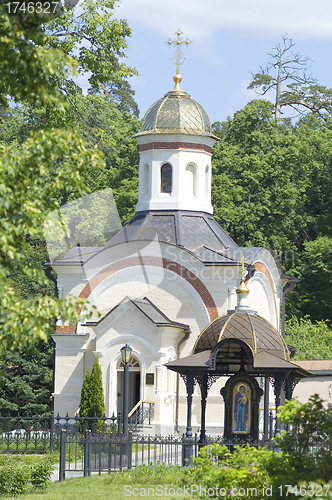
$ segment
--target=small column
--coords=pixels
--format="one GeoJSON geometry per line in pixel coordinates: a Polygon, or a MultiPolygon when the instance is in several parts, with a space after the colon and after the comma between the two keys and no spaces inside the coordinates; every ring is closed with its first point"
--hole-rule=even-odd
{"type": "Polygon", "coordinates": [[[189,466],[192,462],[193,451],[193,447],[194,441],[192,435],[192,427],[191,423],[192,413],[192,397],[194,389],[195,382],[194,381],[194,372],[189,372],[187,376],[182,376],[186,384],[187,394],[187,421],[186,432],[184,440],[182,462],[182,466],[189,466]]]}
{"type": "Polygon", "coordinates": [[[263,431],[264,437],[264,441],[268,440],[269,417],[269,394],[270,388],[269,377],[265,375],[264,395],[264,426],[263,431]]]}
{"type": "Polygon", "coordinates": [[[206,408],[207,388],[208,376],[205,372],[204,374],[202,374],[200,378],[201,400],[201,427],[199,443],[200,445],[204,445],[206,442],[206,427],[205,429],[206,421],[206,408]]]}
{"type": "Polygon", "coordinates": [[[156,364],[156,394],[161,394],[161,386],[162,388],[161,379],[161,375],[162,365],[160,364],[156,364]]]}
{"type": "Polygon", "coordinates": [[[236,302],[236,287],[230,287],[232,288],[228,288],[228,313],[233,312],[235,308],[236,302]]]}
{"type": "MultiPolygon", "coordinates": [[[[280,373],[276,373],[274,379],[274,388],[275,402],[276,414],[280,405],[280,396],[282,384],[282,376],[280,373]]],[[[276,415],[276,417],[275,426],[275,435],[280,435],[280,430],[281,432],[280,426],[280,422],[276,415]]]]}

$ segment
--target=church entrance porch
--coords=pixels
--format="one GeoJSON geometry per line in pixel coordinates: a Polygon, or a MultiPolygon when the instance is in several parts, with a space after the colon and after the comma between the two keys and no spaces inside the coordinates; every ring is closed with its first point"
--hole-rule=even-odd
{"type": "MultiPolygon", "coordinates": [[[[140,399],[141,375],[141,369],[140,364],[138,360],[135,356],[131,356],[129,363],[129,395],[128,408],[130,413],[133,408],[139,403],[140,399]]],[[[124,378],[124,365],[122,359],[120,359],[117,366],[117,412],[123,413],[123,400],[124,378]]]]}

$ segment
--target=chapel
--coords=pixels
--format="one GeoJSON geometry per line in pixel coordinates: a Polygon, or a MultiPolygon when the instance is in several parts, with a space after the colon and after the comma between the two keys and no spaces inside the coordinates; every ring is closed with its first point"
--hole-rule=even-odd
{"type": "MultiPolygon", "coordinates": [[[[203,351],[203,342],[211,342],[212,324],[224,325],[231,316],[236,322],[237,292],[241,279],[248,290],[246,301],[248,309],[255,314],[255,343],[264,351],[264,328],[273,333],[279,358],[289,359],[282,337],[282,311],[286,291],[292,288],[292,279],[284,273],[277,257],[270,248],[239,247],[213,217],[213,208],[211,202],[212,148],[218,138],[213,135],[209,118],[204,108],[182,89],[181,77],[177,68],[173,88],[151,106],[145,114],[140,132],[136,135],[140,153],[139,176],[139,194],[135,217],[106,242],[105,246],[75,247],[51,264],[57,274],[57,286],[63,296],[85,297],[100,314],[80,323],[74,328],[59,321],[54,335],[55,357],[54,409],[56,413],[73,415],[79,410],[81,389],[88,367],[92,368],[97,355],[102,371],[107,417],[123,408],[123,367],[120,350],[127,343],[132,350],[129,366],[129,411],[144,401],[153,403],[155,412],[148,432],[165,435],[184,432],[186,425],[186,387],[180,374],[168,369],[165,365],[203,351]]],[[[206,428],[209,433],[217,434],[223,432],[224,404],[220,391],[227,381],[227,376],[218,378],[207,395],[206,428]]],[[[193,393],[192,416],[193,431],[200,426],[200,393],[197,385],[193,393]]]]}

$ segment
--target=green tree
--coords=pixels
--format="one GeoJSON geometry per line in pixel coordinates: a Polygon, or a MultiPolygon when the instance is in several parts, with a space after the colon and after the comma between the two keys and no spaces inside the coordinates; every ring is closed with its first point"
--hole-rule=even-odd
{"type": "Polygon", "coordinates": [[[90,372],[90,368],[88,367],[87,371],[82,387],[81,391],[80,408],[80,415],[83,416],[88,416],[89,406],[90,408],[90,396],[91,398],[90,389],[90,380],[91,376],[90,372]]]}
{"type": "Polygon", "coordinates": [[[2,374],[2,379],[0,387],[0,407],[2,415],[10,413],[15,415],[18,411],[22,415],[26,415],[29,411],[30,415],[40,414],[50,411],[52,399],[51,395],[53,372],[53,347],[51,339],[48,343],[43,342],[39,342],[28,350],[20,348],[15,352],[7,351],[2,357],[0,363],[0,367],[2,374]]]}
{"type": "MultiPolygon", "coordinates": [[[[80,5],[80,9],[76,14],[69,10],[44,26],[45,37],[45,45],[53,49],[58,49],[64,54],[70,55],[77,63],[79,75],[89,75],[88,79],[91,91],[102,91],[115,101],[121,103],[130,102],[129,108],[137,111],[135,104],[132,100],[132,92],[126,79],[138,73],[123,62],[124,52],[127,47],[126,38],[131,35],[131,31],[126,20],[117,20],[113,18],[113,13],[116,2],[115,0],[84,0],[80,5]]],[[[58,79],[57,82],[60,88],[66,95],[70,103],[73,94],[81,91],[72,77],[58,79]]]]}
{"type": "Polygon", "coordinates": [[[90,403],[88,411],[88,416],[94,416],[103,417],[105,410],[105,404],[103,386],[101,367],[100,366],[98,356],[95,361],[93,367],[89,381],[90,395],[90,403]]]}
{"type": "Polygon", "coordinates": [[[247,89],[260,89],[259,94],[265,96],[272,88],[275,92],[275,105],[274,112],[277,122],[280,122],[282,108],[287,106],[292,108],[301,113],[305,110],[320,112],[326,111],[332,113],[332,90],[325,87],[317,85],[316,80],[307,75],[309,59],[291,51],[295,44],[286,36],[282,36],[282,42],[277,44],[270,55],[270,61],[265,68],[261,67],[259,72],[252,75],[252,80],[247,89]]]}
{"type": "Polygon", "coordinates": [[[301,301],[298,307],[299,313],[303,315],[307,314],[313,322],[321,320],[331,321],[332,315],[332,305],[329,298],[332,291],[332,238],[328,236],[322,236],[312,241],[304,242],[304,250],[301,257],[302,262],[300,267],[301,277],[298,287],[296,298],[301,297],[301,301]]]}
{"type": "MultiPolygon", "coordinates": [[[[72,304],[70,299],[58,300],[44,293],[44,287],[50,286],[39,266],[34,265],[28,240],[43,240],[43,226],[47,213],[59,207],[59,201],[78,197],[87,192],[85,177],[86,168],[96,172],[102,164],[102,157],[95,149],[89,150],[79,134],[70,130],[70,125],[52,129],[48,126],[35,131],[32,123],[30,137],[23,133],[23,138],[1,143],[0,220],[0,238],[2,243],[0,254],[0,306],[2,311],[0,323],[1,350],[14,349],[25,343],[34,342],[41,338],[46,340],[53,329],[53,318],[58,317],[76,323],[80,303],[72,304]],[[18,274],[34,281],[39,292],[36,296],[23,299],[8,278],[18,274]]],[[[35,110],[48,109],[58,119],[49,121],[54,125],[60,122],[59,117],[66,112],[66,105],[72,95],[69,89],[74,88],[73,77],[75,71],[91,72],[90,83],[92,87],[112,81],[119,81],[133,72],[119,61],[125,47],[125,38],[130,32],[125,22],[110,21],[111,12],[105,12],[114,6],[114,1],[97,2],[85,1],[81,18],[75,18],[68,12],[48,25],[44,33],[40,26],[33,27],[23,33],[14,32],[9,22],[4,4],[0,5],[0,52],[2,63],[0,70],[0,102],[2,106],[2,116],[10,114],[9,107],[21,102],[35,110]],[[74,28],[70,22],[76,23],[74,28]]],[[[11,132],[15,137],[15,126],[11,132]]]]}
{"type": "MultiPolygon", "coordinates": [[[[105,412],[105,404],[101,369],[98,357],[96,357],[91,374],[90,373],[90,369],[88,368],[81,391],[80,410],[80,417],[103,417],[105,412]]],[[[88,422],[88,426],[93,429],[97,422],[97,429],[101,431],[103,421],[99,419],[96,423],[90,420],[88,422]]],[[[83,428],[83,419],[81,422],[81,428],[83,428]]]]}
{"type": "Polygon", "coordinates": [[[297,348],[295,359],[299,360],[332,359],[332,331],[328,323],[324,321],[318,321],[314,323],[307,317],[298,319],[297,317],[293,316],[292,318],[286,321],[285,334],[285,339],[287,344],[292,345],[297,348]]]}
{"type": "Polygon", "coordinates": [[[251,102],[226,122],[213,124],[213,132],[222,139],[214,146],[213,159],[212,203],[215,208],[215,217],[239,245],[269,246],[276,251],[294,250],[300,245],[303,232],[309,222],[306,207],[306,191],[309,181],[307,168],[299,160],[300,142],[297,133],[287,126],[278,126],[272,116],[273,106],[267,101],[257,100],[251,102]]]}

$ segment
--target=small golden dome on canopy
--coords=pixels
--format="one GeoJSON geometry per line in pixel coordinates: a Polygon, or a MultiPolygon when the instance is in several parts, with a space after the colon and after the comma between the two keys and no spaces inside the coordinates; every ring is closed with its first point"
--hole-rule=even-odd
{"type": "Polygon", "coordinates": [[[245,280],[243,277],[240,284],[236,290],[236,292],[237,294],[242,293],[249,294],[249,290],[245,284],[245,280]]]}

